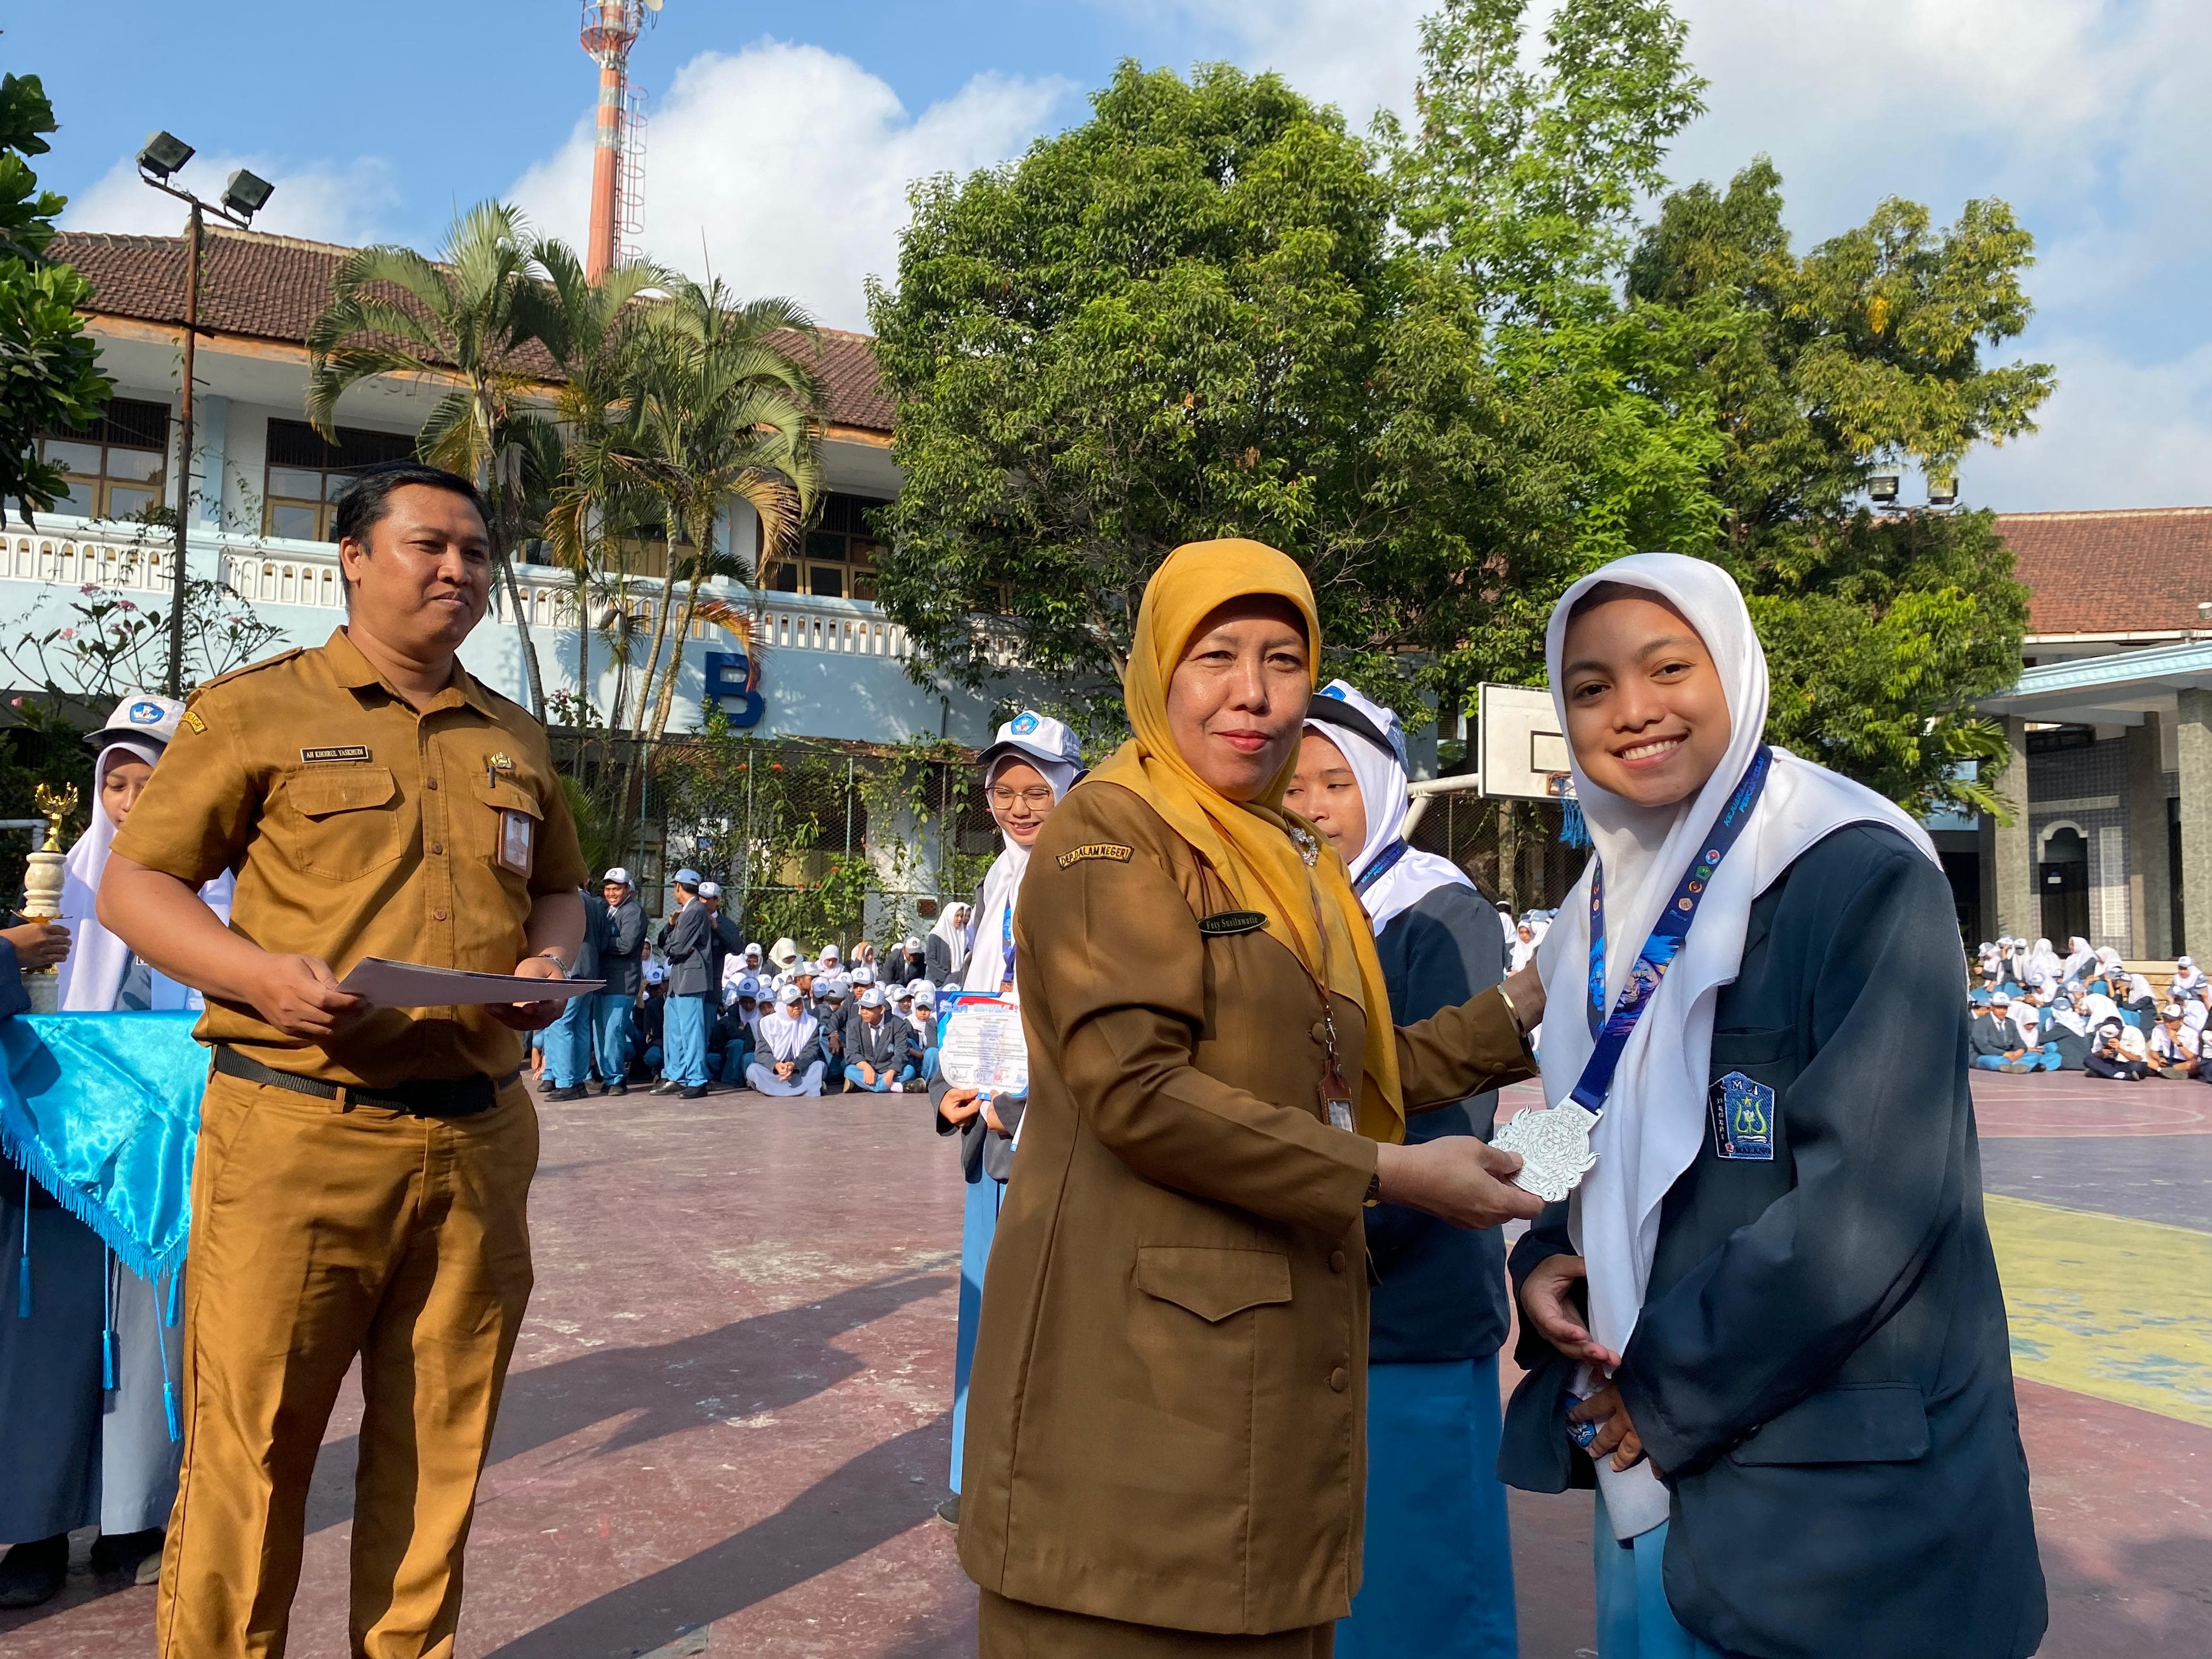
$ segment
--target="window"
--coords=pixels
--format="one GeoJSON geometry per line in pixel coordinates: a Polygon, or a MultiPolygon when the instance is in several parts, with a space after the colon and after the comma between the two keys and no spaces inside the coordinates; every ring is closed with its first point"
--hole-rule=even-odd
{"type": "Polygon", "coordinates": [[[343,428],[337,428],[337,443],[329,445],[307,422],[272,418],[267,422],[267,453],[263,528],[267,535],[307,541],[331,541],[331,506],[355,475],[374,466],[416,458],[415,441],[411,435],[343,428]]]}
{"type": "Polygon", "coordinates": [[[814,596],[872,600],[876,594],[875,559],[880,545],[867,521],[868,514],[886,503],[879,500],[833,493],[825,499],[818,524],[806,533],[800,554],[778,560],[767,584],[773,592],[805,592],[814,596]]]}
{"type": "Polygon", "coordinates": [[[62,464],[68,474],[67,493],[56,500],[56,513],[95,519],[126,519],[139,517],[163,502],[170,414],[167,404],[113,398],[100,418],[81,430],[46,436],[40,442],[41,459],[62,464]]]}

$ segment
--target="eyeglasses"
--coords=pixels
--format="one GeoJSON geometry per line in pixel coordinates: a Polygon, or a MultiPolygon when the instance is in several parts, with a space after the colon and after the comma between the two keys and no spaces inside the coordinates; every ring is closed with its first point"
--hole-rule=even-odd
{"type": "Polygon", "coordinates": [[[1033,810],[1048,809],[1054,802],[1054,793],[1048,785],[1017,791],[1004,786],[995,786],[989,790],[988,798],[991,805],[1000,810],[1011,809],[1018,802],[1033,810]]]}

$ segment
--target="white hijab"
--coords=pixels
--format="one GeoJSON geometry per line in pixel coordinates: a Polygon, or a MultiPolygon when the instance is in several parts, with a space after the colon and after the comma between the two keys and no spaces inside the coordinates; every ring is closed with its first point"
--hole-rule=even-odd
{"type": "MultiPolygon", "coordinates": [[[[1666,1193],[1697,1156],[1707,1130],[1710,1047],[1717,994],[1740,969],[1752,903],[1803,853],[1837,828],[1860,822],[1889,826],[1936,862],[1926,832],[1892,802],[1827,769],[1778,750],[1752,817],[1705,890],[1691,931],[1626,1044],[1591,1143],[1598,1162],[1571,1200],[1571,1233],[1587,1263],[1592,1334],[1607,1349],[1624,1352],[1641,1313],[1666,1193]]],[[[1556,712],[1566,730],[1562,656],[1568,618],[1577,599],[1600,580],[1645,589],[1673,604],[1705,642],[1724,688],[1733,729],[1725,755],[1694,798],[1668,808],[1644,809],[1595,785],[1577,760],[1572,782],[1594,844],[1594,856],[1544,938],[1537,957],[1550,1007],[1541,1054],[1546,1100],[1555,1107],[1567,1099],[1595,1046],[1585,1013],[1592,868],[1605,871],[1607,1009],[1613,1008],[1637,955],[1762,742],[1769,704],[1767,665],[1740,592],[1719,566],[1682,556],[1653,552],[1620,558],[1572,585],[1553,608],[1547,634],[1547,667],[1556,712]]],[[[1668,1518],[1668,1496],[1644,1462],[1617,1476],[1603,1459],[1597,1468],[1618,1538],[1634,1537],[1668,1518]]]]}
{"type": "Polygon", "coordinates": [[[816,1019],[804,1010],[804,1002],[788,1005],[778,1001],[774,1012],[759,1015],[755,1029],[761,1042],[776,1061],[794,1060],[813,1036],[818,1026],[816,1019]],[[800,1011],[793,1014],[785,1012],[787,1006],[800,1011]]]}
{"type": "MultiPolygon", "coordinates": [[[[1007,976],[1006,941],[1021,880],[1029,862],[1030,850],[1002,835],[1003,850],[987,872],[966,939],[956,957],[964,956],[964,969],[957,969],[948,978],[957,979],[965,991],[997,994],[1007,976]]],[[[1035,768],[1051,788],[1056,806],[1079,774],[1073,763],[1048,761],[1027,753],[1003,755],[994,763],[983,783],[987,793],[1005,766],[1018,762],[1035,768]]]]}
{"type": "MultiPolygon", "coordinates": [[[[71,951],[58,969],[57,1007],[63,1012],[109,1012],[114,1009],[132,957],[129,947],[97,919],[96,897],[117,830],[101,799],[105,780],[114,765],[133,760],[157,767],[166,746],[149,737],[112,742],[100,750],[94,767],[92,810],[87,829],[65,855],[60,919],[71,933],[71,951]]],[[[199,1009],[204,1004],[200,994],[149,968],[150,1007],[155,1010],[199,1009]]],[[[234,876],[227,871],[201,889],[200,896],[227,925],[235,884],[234,876]]]]}
{"type": "Polygon", "coordinates": [[[950,956],[946,978],[948,983],[957,983],[968,960],[970,928],[966,927],[955,927],[952,919],[956,910],[966,908],[966,901],[944,903],[932,935],[945,942],[950,956]]]}
{"type": "Polygon", "coordinates": [[[2039,939],[2035,941],[2024,965],[2026,973],[2030,975],[2055,980],[2060,976],[2063,966],[2048,939],[2039,939]]]}
{"type": "Polygon", "coordinates": [[[2099,954],[2087,940],[2079,936],[2069,938],[2069,953],[2063,963],[2060,978],[2069,981],[2085,973],[2100,961],[2099,954]]]}
{"type": "MultiPolygon", "coordinates": [[[[1341,679],[1331,682],[1317,695],[1344,702],[1372,722],[1395,746],[1387,748],[1343,726],[1308,718],[1304,732],[1327,738],[1342,755],[1361,792],[1367,827],[1365,840],[1348,869],[1357,891],[1361,878],[1401,837],[1401,830],[1410,803],[1401,725],[1395,712],[1369,699],[1341,679]]],[[[1473,881],[1448,859],[1408,846],[1388,871],[1358,895],[1378,936],[1389,922],[1434,890],[1452,885],[1473,887],[1473,881]]]]}

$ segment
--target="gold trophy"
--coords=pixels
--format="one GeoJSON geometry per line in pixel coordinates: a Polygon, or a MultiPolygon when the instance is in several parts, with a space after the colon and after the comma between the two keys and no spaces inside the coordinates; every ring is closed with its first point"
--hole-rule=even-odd
{"type": "MultiPolygon", "coordinates": [[[[76,811],[80,795],[73,784],[58,788],[42,784],[34,788],[35,808],[47,819],[47,832],[43,846],[27,855],[22,915],[27,919],[52,921],[59,919],[64,877],[64,822],[76,811]]],[[[26,971],[23,980],[34,1012],[54,1012],[58,991],[56,969],[49,968],[26,971]]]]}

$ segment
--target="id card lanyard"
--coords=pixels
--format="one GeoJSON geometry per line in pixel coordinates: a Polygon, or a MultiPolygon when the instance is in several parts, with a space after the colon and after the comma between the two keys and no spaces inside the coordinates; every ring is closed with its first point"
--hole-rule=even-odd
{"type": "Polygon", "coordinates": [[[1319,997],[1325,1046],[1325,1069],[1318,1085],[1324,1118],[1334,1127],[1349,1132],[1357,1130],[1352,1097],[1342,1075],[1337,1034],[1328,988],[1330,969],[1328,934],[1317,890],[1311,872],[1318,859],[1319,842],[1310,832],[1294,828],[1291,833],[1306,869],[1310,900],[1312,905],[1322,960],[1319,975],[1308,969],[1319,997]]]}
{"type": "Polygon", "coordinates": [[[1635,961],[1609,1018],[1605,1013],[1606,945],[1601,865],[1593,865],[1589,981],[1586,1014],[1595,1042],[1570,1097],[1595,1119],[1602,1115],[1606,1097],[1628,1041],[1669,967],[1676,960],[1714,874],[1749,820],[1771,768],[1771,749],[1762,744],[1705,838],[1703,848],[1681,879],[1635,961]]]}

